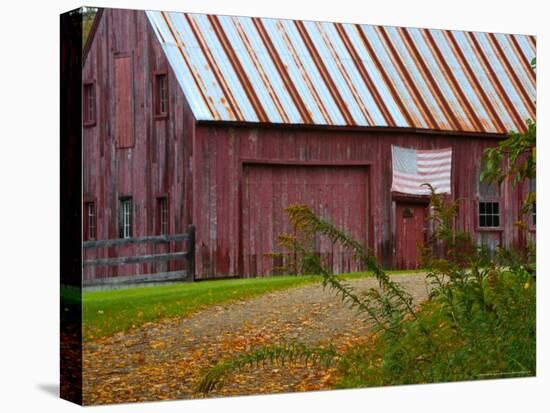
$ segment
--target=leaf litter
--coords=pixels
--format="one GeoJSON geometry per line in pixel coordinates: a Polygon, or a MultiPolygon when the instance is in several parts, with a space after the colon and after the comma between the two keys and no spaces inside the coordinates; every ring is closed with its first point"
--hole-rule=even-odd
{"type": "MultiPolygon", "coordinates": [[[[132,330],[85,342],[83,346],[83,396],[85,405],[204,397],[193,391],[203,371],[221,361],[261,346],[279,344],[285,342],[300,342],[310,345],[331,345],[343,350],[369,341],[369,327],[331,293],[320,285],[316,284],[276,292],[226,305],[216,305],[187,317],[150,322],[132,330]]],[[[249,367],[231,376],[222,388],[209,394],[209,397],[321,390],[333,388],[338,378],[336,369],[289,361],[284,366],[270,365],[249,367]]],[[[423,275],[400,277],[418,301],[426,297],[423,275]]],[[[376,284],[373,278],[349,281],[356,289],[368,289],[376,284]]]]}

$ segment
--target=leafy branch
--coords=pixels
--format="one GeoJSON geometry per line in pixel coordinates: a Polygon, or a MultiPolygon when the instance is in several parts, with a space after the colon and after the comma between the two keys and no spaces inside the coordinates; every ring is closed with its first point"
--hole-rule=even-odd
{"type": "MultiPolygon", "coordinates": [[[[496,183],[500,184],[509,178],[514,186],[528,179],[532,179],[536,178],[536,123],[530,119],[526,119],[527,131],[523,133],[515,132],[510,132],[507,137],[496,146],[486,149],[482,161],[483,169],[479,180],[491,183],[496,183]]],[[[530,191],[524,202],[523,212],[527,214],[536,201],[536,191],[530,191]]],[[[531,61],[531,66],[534,72],[536,69],[536,58],[531,61]]]]}

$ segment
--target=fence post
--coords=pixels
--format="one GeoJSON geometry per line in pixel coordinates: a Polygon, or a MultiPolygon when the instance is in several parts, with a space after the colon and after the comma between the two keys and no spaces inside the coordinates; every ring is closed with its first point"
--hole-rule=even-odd
{"type": "Polygon", "coordinates": [[[189,240],[188,241],[188,269],[191,275],[193,281],[195,281],[195,227],[192,223],[188,227],[189,240]]]}

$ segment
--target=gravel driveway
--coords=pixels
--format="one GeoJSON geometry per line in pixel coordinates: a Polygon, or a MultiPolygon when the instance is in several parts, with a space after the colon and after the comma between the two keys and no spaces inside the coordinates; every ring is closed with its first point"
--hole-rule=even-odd
{"type": "MultiPolygon", "coordinates": [[[[258,346],[289,341],[300,341],[308,344],[323,345],[330,343],[338,347],[365,337],[369,327],[332,292],[318,283],[268,294],[251,299],[208,308],[189,317],[146,324],[139,328],[84,344],[84,400],[86,404],[172,399],[199,397],[193,391],[202,370],[221,360],[258,346]]],[[[213,395],[228,395],[283,392],[329,388],[333,371],[299,365],[283,367],[272,366],[256,369],[250,368],[231,377],[226,386],[213,395]]],[[[427,296],[423,274],[393,276],[412,295],[417,303],[427,296]]],[[[377,285],[374,278],[349,281],[350,286],[359,291],[377,285]]]]}

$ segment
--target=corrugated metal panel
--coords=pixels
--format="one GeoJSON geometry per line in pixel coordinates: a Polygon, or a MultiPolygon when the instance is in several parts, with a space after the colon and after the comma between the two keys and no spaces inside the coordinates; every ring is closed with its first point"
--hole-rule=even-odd
{"type": "Polygon", "coordinates": [[[389,27],[321,22],[148,11],[147,15],[195,115],[197,120],[254,122],[280,124],[303,124],[389,127],[405,127],[451,131],[502,133],[512,130],[525,130],[525,119],[535,119],[535,77],[530,68],[530,62],[535,55],[535,40],[532,36],[389,27]]]}

